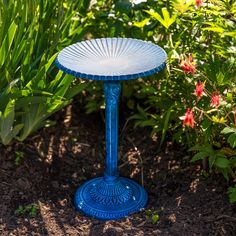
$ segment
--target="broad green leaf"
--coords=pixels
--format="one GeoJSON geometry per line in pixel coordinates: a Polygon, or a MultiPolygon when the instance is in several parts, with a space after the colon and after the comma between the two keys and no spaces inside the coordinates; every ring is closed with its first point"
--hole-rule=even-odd
{"type": "Polygon", "coordinates": [[[233,149],[234,148],[236,147],[236,133],[232,134],[231,134],[227,140],[227,141],[230,145],[233,149]]]}
{"type": "Polygon", "coordinates": [[[149,10],[143,10],[147,13],[156,19],[167,29],[176,21],[177,14],[176,14],[171,17],[170,16],[170,15],[167,9],[166,8],[162,8],[162,12],[163,18],[159,13],[149,10]]]}
{"type": "Polygon", "coordinates": [[[225,127],[221,132],[223,134],[236,133],[236,128],[229,127],[225,127]]]}
{"type": "Polygon", "coordinates": [[[4,138],[3,140],[2,138],[2,143],[5,145],[9,144],[14,138],[18,138],[16,136],[23,127],[23,124],[19,124],[17,125],[11,130],[9,132],[4,138]]]}
{"type": "Polygon", "coordinates": [[[28,104],[28,105],[24,107],[24,112],[22,116],[22,122],[24,126],[22,131],[19,137],[18,136],[18,140],[22,141],[31,133],[37,129],[43,126],[45,120],[48,116],[47,108],[47,104],[28,104]]]}
{"type": "Polygon", "coordinates": [[[217,158],[215,161],[215,165],[218,167],[223,168],[227,168],[228,167],[230,163],[228,159],[221,157],[217,158]]]}
{"type": "Polygon", "coordinates": [[[201,151],[203,152],[200,152],[194,155],[191,160],[190,162],[194,162],[200,160],[202,160],[210,155],[209,154],[208,152],[201,151]]]}
{"type": "Polygon", "coordinates": [[[199,144],[198,144],[194,146],[187,151],[202,151],[206,152],[210,154],[213,153],[213,150],[211,145],[203,146],[199,144]]]}

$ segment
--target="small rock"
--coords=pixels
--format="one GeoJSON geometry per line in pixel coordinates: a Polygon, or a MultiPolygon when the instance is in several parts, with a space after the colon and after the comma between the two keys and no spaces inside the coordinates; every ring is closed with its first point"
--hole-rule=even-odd
{"type": "Polygon", "coordinates": [[[77,173],[74,173],[72,176],[73,179],[77,179],[78,175],[77,177],[77,173]]]}

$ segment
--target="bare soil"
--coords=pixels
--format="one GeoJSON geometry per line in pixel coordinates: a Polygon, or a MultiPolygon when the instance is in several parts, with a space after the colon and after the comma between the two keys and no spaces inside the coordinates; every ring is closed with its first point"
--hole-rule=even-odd
{"type": "Polygon", "coordinates": [[[120,220],[114,221],[102,221],[86,217],[75,211],[73,204],[73,196],[77,187],[85,181],[94,177],[103,175],[104,169],[105,146],[104,135],[104,120],[100,114],[87,115],[74,104],[68,106],[65,110],[56,114],[53,118],[56,122],[54,126],[42,129],[22,143],[14,143],[9,146],[0,146],[0,236],[53,235],[57,236],[78,235],[85,236],[150,235],[172,235],[176,236],[211,235],[236,235],[236,205],[229,203],[226,192],[228,187],[226,181],[220,176],[216,176],[205,178],[201,174],[201,166],[197,164],[189,164],[190,157],[187,151],[178,146],[168,143],[162,152],[158,151],[158,138],[150,136],[150,130],[142,128],[133,130],[132,125],[124,126],[126,118],[125,114],[121,113],[120,122],[119,159],[120,175],[132,178],[144,186],[149,196],[149,202],[145,210],[120,220]],[[159,219],[156,223],[152,222],[152,215],[158,215],[159,219]]]}

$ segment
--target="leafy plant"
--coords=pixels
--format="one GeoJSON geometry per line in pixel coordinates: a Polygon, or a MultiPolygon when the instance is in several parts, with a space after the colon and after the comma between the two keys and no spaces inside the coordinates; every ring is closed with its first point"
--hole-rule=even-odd
{"type": "Polygon", "coordinates": [[[225,152],[224,154],[224,149],[222,150],[215,150],[211,145],[203,146],[197,145],[189,149],[189,151],[199,151],[192,157],[191,162],[195,162],[201,160],[205,161],[207,160],[210,172],[210,174],[213,170],[216,172],[222,173],[224,177],[225,177],[228,181],[230,177],[234,177],[235,175],[233,170],[235,170],[236,158],[236,156],[228,157],[227,157],[225,152]]]}
{"type": "Polygon", "coordinates": [[[37,205],[33,203],[31,204],[30,204],[23,206],[21,205],[17,208],[16,213],[20,215],[29,215],[31,217],[35,217],[37,214],[39,208],[38,205],[37,205]]]}
{"type": "Polygon", "coordinates": [[[221,132],[223,134],[230,134],[228,137],[227,141],[233,149],[234,148],[236,147],[236,128],[225,127],[221,132]]]}
{"type": "Polygon", "coordinates": [[[157,20],[167,29],[169,29],[170,26],[176,21],[177,15],[178,14],[176,14],[172,16],[171,17],[169,11],[165,8],[163,8],[161,9],[162,13],[163,16],[162,17],[159,13],[149,10],[150,11],[146,10],[144,11],[149,14],[149,15],[153,17],[157,20]]]}
{"type": "Polygon", "coordinates": [[[20,151],[16,151],[15,154],[15,164],[18,166],[24,157],[24,153],[20,151]]]}
{"type": "Polygon", "coordinates": [[[71,101],[72,97],[81,92],[87,85],[78,80],[76,83],[73,77],[62,73],[54,69],[53,63],[58,51],[63,47],[76,41],[83,37],[86,27],[77,20],[83,17],[77,10],[86,11],[89,6],[89,1],[48,1],[25,1],[21,0],[17,1],[5,1],[1,0],[0,3],[0,106],[0,142],[6,145],[10,143],[14,138],[20,141],[22,141],[33,132],[44,125],[47,118],[53,113],[57,111],[66,105],[71,101]]]}
{"type": "Polygon", "coordinates": [[[158,212],[149,210],[147,210],[146,213],[146,218],[151,221],[152,224],[157,224],[159,220],[160,217],[159,216],[158,212]]]}
{"type": "Polygon", "coordinates": [[[227,192],[228,194],[230,203],[235,203],[236,201],[236,186],[232,187],[229,187],[227,192]]]}

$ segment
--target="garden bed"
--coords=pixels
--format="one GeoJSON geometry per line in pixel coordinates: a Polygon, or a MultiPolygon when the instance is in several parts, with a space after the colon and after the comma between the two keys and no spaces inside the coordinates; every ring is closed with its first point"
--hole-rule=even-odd
{"type": "Polygon", "coordinates": [[[120,117],[120,171],[122,176],[130,177],[143,184],[149,195],[149,203],[144,211],[116,221],[104,221],[88,218],[75,211],[73,204],[73,195],[77,187],[86,180],[96,176],[101,176],[103,172],[105,150],[104,133],[104,123],[101,114],[85,115],[83,111],[79,111],[74,103],[54,116],[56,123],[53,127],[45,128],[29,138],[23,143],[16,143],[6,147],[0,146],[1,159],[0,166],[0,232],[1,236],[16,235],[55,235],[59,236],[70,235],[110,235],[205,235],[235,235],[236,229],[236,204],[230,204],[227,198],[227,184],[222,177],[204,178],[201,174],[201,167],[197,164],[189,165],[190,157],[186,151],[169,143],[163,152],[158,152],[158,140],[154,137],[150,137],[150,130],[139,128],[133,131],[132,126],[124,127],[125,115],[120,117]]]}

